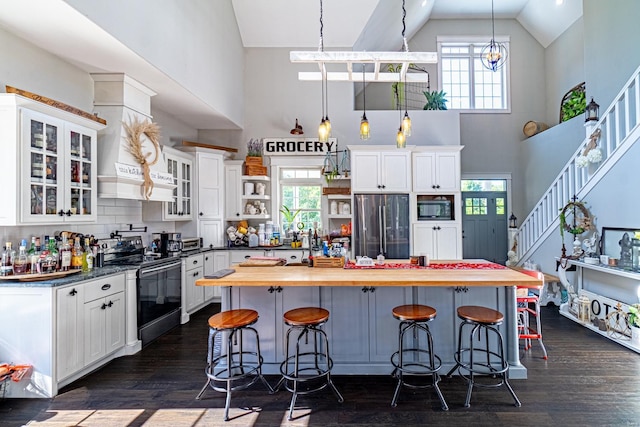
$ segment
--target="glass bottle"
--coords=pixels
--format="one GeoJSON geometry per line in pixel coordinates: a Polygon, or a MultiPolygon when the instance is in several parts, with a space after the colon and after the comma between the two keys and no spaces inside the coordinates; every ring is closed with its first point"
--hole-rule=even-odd
{"type": "Polygon", "coordinates": [[[76,236],[74,245],[72,249],[71,262],[71,269],[77,270],[82,268],[82,264],[83,252],[82,246],[80,244],[80,238],[76,236]]]}
{"type": "Polygon", "coordinates": [[[25,238],[20,243],[18,255],[14,258],[13,263],[13,270],[14,274],[18,275],[27,274],[30,264],[26,251],[26,246],[27,242],[25,238]]]}
{"type": "Polygon", "coordinates": [[[71,246],[69,245],[67,237],[63,235],[62,240],[62,245],[60,251],[60,271],[66,271],[70,270],[71,266],[71,246]]]}
{"type": "Polygon", "coordinates": [[[102,268],[104,265],[104,250],[101,244],[99,244],[97,249],[97,253],[95,263],[95,267],[102,268]]]}
{"type": "Polygon", "coordinates": [[[54,238],[50,238],[47,242],[47,250],[42,252],[40,259],[43,261],[42,268],[42,273],[52,273],[56,271],[58,262],[58,251],[56,246],[56,242],[54,238]],[[44,254],[44,259],[42,255],[42,254],[44,254]]]}
{"type": "Polygon", "coordinates": [[[11,242],[6,242],[1,258],[0,265],[0,276],[8,276],[13,274],[13,267],[12,260],[13,256],[11,246],[11,242]]]}
{"type": "MultiPolygon", "coordinates": [[[[85,238],[84,241],[84,250],[82,256],[82,260],[81,267],[83,272],[88,272],[89,270],[89,255],[91,251],[89,244],[89,238],[85,238]]],[[[90,264],[93,264],[92,260],[90,264]]],[[[93,268],[93,265],[91,265],[91,268],[93,268]]]]}
{"type": "Polygon", "coordinates": [[[30,264],[30,271],[33,275],[41,272],[39,268],[40,268],[39,260],[40,258],[40,237],[32,237],[32,245],[27,254],[29,258],[30,264]]]}

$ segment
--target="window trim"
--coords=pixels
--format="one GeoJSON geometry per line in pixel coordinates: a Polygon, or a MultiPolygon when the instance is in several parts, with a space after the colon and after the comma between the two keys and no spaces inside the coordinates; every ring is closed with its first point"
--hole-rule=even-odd
{"type": "MultiPolygon", "coordinates": [[[[511,91],[510,74],[511,66],[510,62],[511,58],[510,40],[510,36],[502,36],[495,36],[495,41],[506,45],[508,53],[505,66],[505,88],[506,92],[505,96],[506,108],[502,109],[454,109],[460,113],[483,114],[511,114],[511,91]]],[[[441,65],[442,51],[442,44],[453,43],[478,44],[488,44],[492,36],[437,36],[436,39],[438,59],[437,69],[438,83],[438,90],[442,90],[442,69],[441,65]]]]}

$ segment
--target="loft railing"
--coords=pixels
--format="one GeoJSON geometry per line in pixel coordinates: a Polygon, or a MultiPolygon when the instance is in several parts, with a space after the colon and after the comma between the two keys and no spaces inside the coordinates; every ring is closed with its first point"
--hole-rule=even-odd
{"type": "Polygon", "coordinates": [[[516,234],[518,260],[525,261],[552,232],[556,232],[559,222],[559,212],[574,195],[581,200],[594,186],[605,175],[636,141],[640,140],[640,66],[633,74],[596,124],[591,127],[592,132],[587,136],[521,225],[516,234]],[[583,167],[579,166],[584,159],[579,159],[591,141],[590,135],[599,130],[600,135],[597,145],[602,153],[602,161],[583,167]]]}

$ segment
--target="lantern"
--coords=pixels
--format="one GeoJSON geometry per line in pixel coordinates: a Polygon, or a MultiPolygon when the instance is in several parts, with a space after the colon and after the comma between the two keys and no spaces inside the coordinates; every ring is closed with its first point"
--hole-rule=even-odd
{"type": "Polygon", "coordinates": [[[589,298],[585,295],[581,295],[578,299],[578,318],[581,322],[588,323],[590,320],[590,302],[589,298]]]}
{"type": "Polygon", "coordinates": [[[599,117],[599,105],[595,102],[594,101],[592,96],[590,103],[589,101],[589,104],[587,104],[585,112],[585,122],[592,121],[598,121],[599,117]]]}
{"type": "Polygon", "coordinates": [[[517,218],[512,212],[509,218],[509,228],[517,228],[517,218]]]}

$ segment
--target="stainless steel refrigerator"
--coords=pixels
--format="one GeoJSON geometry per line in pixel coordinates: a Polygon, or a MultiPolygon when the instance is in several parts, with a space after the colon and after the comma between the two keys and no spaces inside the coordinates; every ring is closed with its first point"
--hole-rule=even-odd
{"type": "Polygon", "coordinates": [[[367,256],[375,259],[379,254],[383,254],[387,259],[408,259],[410,255],[410,229],[409,194],[355,194],[354,199],[354,204],[352,238],[353,238],[352,257],[361,256],[367,256]]]}

